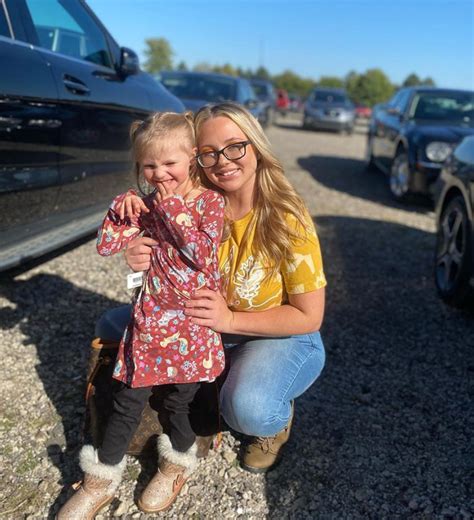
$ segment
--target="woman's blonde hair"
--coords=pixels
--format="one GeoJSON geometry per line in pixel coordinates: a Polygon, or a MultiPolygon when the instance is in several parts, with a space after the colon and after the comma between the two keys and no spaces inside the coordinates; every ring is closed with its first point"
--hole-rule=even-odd
{"type": "MultiPolygon", "coordinates": [[[[195,132],[198,137],[202,125],[210,119],[220,117],[227,117],[239,127],[253,146],[257,157],[256,180],[256,186],[253,203],[254,213],[243,238],[242,243],[248,240],[253,227],[255,231],[252,247],[252,253],[263,260],[264,265],[269,268],[268,276],[276,273],[285,259],[291,259],[293,255],[294,243],[302,239],[310,221],[309,215],[303,200],[296,192],[284,174],[283,166],[273,153],[269,142],[261,126],[251,113],[241,106],[233,103],[223,103],[204,107],[196,113],[194,120],[195,132]]],[[[202,183],[206,182],[204,171],[199,167],[202,183]]]]}
{"type": "MultiPolygon", "coordinates": [[[[193,120],[193,113],[189,111],[183,113],[165,112],[159,112],[151,115],[146,119],[142,121],[134,121],[130,128],[131,152],[133,167],[133,172],[137,182],[140,191],[147,192],[144,188],[144,179],[141,178],[140,169],[140,162],[148,151],[152,149],[159,155],[160,151],[171,146],[176,146],[180,147],[187,152],[191,151],[196,145],[196,141],[193,120]]],[[[199,184],[199,177],[193,161],[190,170],[190,176],[194,184],[199,184]]]]}

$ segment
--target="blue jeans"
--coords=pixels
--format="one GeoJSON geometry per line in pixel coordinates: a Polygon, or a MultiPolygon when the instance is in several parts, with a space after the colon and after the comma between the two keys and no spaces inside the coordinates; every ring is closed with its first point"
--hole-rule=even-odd
{"type": "MultiPolygon", "coordinates": [[[[291,401],[305,392],[315,381],[322,371],[325,360],[325,351],[319,331],[314,333],[270,338],[228,335],[223,333],[222,337],[230,363],[229,372],[221,390],[221,413],[228,425],[236,431],[253,436],[271,436],[282,430],[288,423],[291,411],[291,401]]],[[[101,338],[119,341],[130,318],[131,306],[124,306],[107,311],[99,320],[96,327],[96,335],[101,338]]]]}

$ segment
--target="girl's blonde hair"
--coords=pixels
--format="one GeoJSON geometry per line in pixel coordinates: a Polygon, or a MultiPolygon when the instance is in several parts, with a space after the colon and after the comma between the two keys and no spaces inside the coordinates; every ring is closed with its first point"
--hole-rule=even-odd
{"type": "MultiPolygon", "coordinates": [[[[195,132],[198,137],[202,125],[210,119],[218,117],[226,117],[233,121],[243,132],[254,148],[257,157],[256,180],[256,186],[253,203],[254,213],[243,238],[242,244],[249,240],[249,235],[254,227],[255,232],[252,244],[252,254],[261,258],[265,266],[269,268],[267,277],[277,273],[282,262],[293,257],[294,243],[302,239],[309,224],[310,218],[303,200],[296,192],[286,177],[281,163],[272,152],[270,144],[259,122],[242,106],[232,103],[222,103],[201,108],[196,114],[194,120],[195,132]]],[[[205,183],[205,175],[203,169],[199,167],[201,177],[201,182],[205,183]]]]}
{"type": "MultiPolygon", "coordinates": [[[[183,151],[190,152],[196,145],[196,141],[193,120],[193,113],[189,111],[183,113],[165,112],[159,112],[151,115],[146,119],[142,121],[134,121],[131,126],[130,130],[131,148],[131,153],[133,165],[133,172],[139,188],[143,193],[147,191],[143,189],[144,181],[140,174],[140,162],[148,151],[152,149],[159,155],[161,150],[174,146],[179,146],[183,151]]],[[[190,169],[190,177],[195,185],[199,184],[199,177],[194,162],[193,162],[190,169]]]]}

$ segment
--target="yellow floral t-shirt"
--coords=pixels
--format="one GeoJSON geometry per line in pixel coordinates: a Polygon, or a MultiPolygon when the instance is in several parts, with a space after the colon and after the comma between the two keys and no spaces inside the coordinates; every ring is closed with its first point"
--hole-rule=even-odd
{"type": "Polygon", "coordinates": [[[265,310],[286,303],[288,294],[301,294],[316,290],[326,285],[319,242],[313,223],[308,221],[305,238],[294,243],[293,258],[286,259],[282,264],[279,272],[272,277],[264,280],[266,272],[261,262],[251,254],[251,248],[254,232],[252,231],[246,244],[241,242],[253,214],[252,211],[241,219],[233,222],[231,226],[231,235],[225,242],[221,243],[219,253],[219,265],[222,277],[223,291],[229,306],[232,310],[245,311],[256,311],[265,310]]]}

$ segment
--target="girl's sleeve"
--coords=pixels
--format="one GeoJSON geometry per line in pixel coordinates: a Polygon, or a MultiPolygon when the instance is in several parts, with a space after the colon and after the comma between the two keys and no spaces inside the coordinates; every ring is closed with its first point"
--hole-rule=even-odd
{"type": "Polygon", "coordinates": [[[327,285],[326,279],[324,274],[321,250],[319,240],[313,222],[308,218],[307,225],[300,239],[293,241],[293,257],[284,261],[282,267],[282,274],[287,294],[300,294],[310,292],[321,288],[327,285]]]}
{"type": "Polygon", "coordinates": [[[195,219],[181,196],[175,195],[161,201],[157,207],[157,211],[180,251],[193,265],[197,269],[201,270],[212,264],[216,260],[224,223],[224,213],[225,203],[224,198],[218,193],[210,190],[200,197],[196,204],[197,211],[201,216],[199,224],[195,219]]]}
{"type": "Polygon", "coordinates": [[[98,232],[97,243],[96,245],[98,253],[103,256],[110,256],[124,249],[127,244],[135,237],[141,233],[143,229],[141,225],[140,218],[132,218],[126,217],[122,220],[116,210],[117,206],[121,203],[127,195],[135,192],[128,192],[115,198],[110,207],[98,232]]]}

